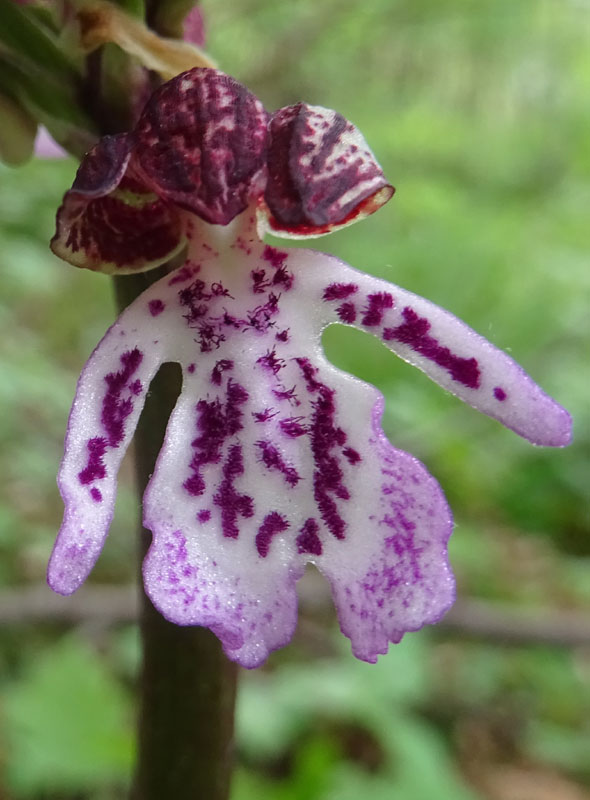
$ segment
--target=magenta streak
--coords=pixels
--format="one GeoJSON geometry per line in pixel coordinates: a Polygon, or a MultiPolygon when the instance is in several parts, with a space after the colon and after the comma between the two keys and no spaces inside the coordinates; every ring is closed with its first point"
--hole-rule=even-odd
{"type": "Polygon", "coordinates": [[[106,469],[103,459],[107,449],[107,442],[105,438],[101,437],[95,437],[88,440],[86,445],[89,455],[86,467],[78,473],[78,479],[82,485],[87,485],[95,480],[104,478],[106,475],[106,469]]]}
{"type": "Polygon", "coordinates": [[[130,398],[122,398],[121,395],[132,376],[139,367],[143,359],[143,354],[136,348],[121,354],[120,361],[123,367],[119,372],[107,374],[104,379],[108,387],[102,403],[101,422],[108,438],[108,446],[117,447],[121,442],[124,436],[124,421],[133,410],[133,404],[130,398]]]}
{"type": "Polygon", "coordinates": [[[295,359],[301,369],[309,391],[318,393],[317,399],[313,402],[314,410],[310,427],[311,448],[314,459],[315,468],[313,481],[314,485],[314,495],[322,520],[335,538],[344,539],[345,523],[338,511],[338,507],[332,495],[342,500],[348,500],[350,496],[349,492],[342,482],[343,474],[337,456],[333,454],[334,449],[345,444],[347,437],[343,430],[335,426],[336,407],[335,402],[335,392],[315,378],[318,371],[306,358],[295,359]]]}
{"type": "MultiPolygon", "coordinates": [[[[133,410],[133,403],[131,397],[121,397],[126,387],[132,395],[138,395],[142,390],[142,384],[137,379],[129,384],[131,378],[138,368],[143,358],[143,354],[136,348],[121,354],[120,359],[123,368],[118,372],[107,374],[104,379],[107,385],[107,390],[102,402],[101,421],[106,437],[94,437],[88,440],[86,445],[89,454],[87,465],[77,476],[82,485],[86,485],[96,480],[105,478],[107,473],[104,461],[104,456],[108,448],[117,448],[124,437],[124,424],[126,419],[133,410]]],[[[98,502],[97,496],[93,495],[93,499],[98,502]]]]}
{"type": "Polygon", "coordinates": [[[309,517],[304,524],[296,541],[297,549],[299,554],[307,553],[318,556],[322,555],[322,544],[318,534],[319,530],[319,526],[315,519],[309,517]]]}
{"type": "Polygon", "coordinates": [[[283,476],[286,483],[293,487],[296,486],[300,479],[298,472],[294,467],[286,463],[278,449],[267,441],[259,441],[255,444],[260,450],[263,463],[268,469],[279,471],[283,476]]]}
{"type": "Polygon", "coordinates": [[[438,340],[428,334],[432,324],[425,318],[421,318],[411,307],[405,307],[402,312],[405,322],[395,328],[385,328],[383,332],[383,340],[388,341],[395,340],[407,345],[418,353],[449,372],[453,379],[469,388],[476,389],[480,387],[480,372],[477,360],[473,358],[463,358],[452,353],[449,348],[441,345],[438,340]]]}
{"type": "Polygon", "coordinates": [[[193,496],[199,496],[205,491],[206,485],[201,470],[203,466],[219,463],[222,453],[222,447],[225,440],[243,428],[242,418],[243,414],[240,408],[248,399],[248,393],[238,384],[229,379],[226,390],[226,402],[224,408],[218,398],[212,401],[200,400],[197,404],[197,429],[200,435],[190,443],[195,451],[189,465],[192,474],[182,484],[189,494],[193,496]]]}
{"type": "Polygon", "coordinates": [[[242,450],[241,445],[235,444],[230,448],[227,459],[222,471],[223,479],[218,491],[213,498],[213,502],[221,508],[221,516],[223,537],[237,539],[239,534],[237,519],[239,515],[247,519],[254,515],[254,507],[253,498],[238,493],[233,484],[235,479],[244,473],[242,450]]]}
{"type": "Polygon", "coordinates": [[[257,550],[260,556],[264,558],[268,555],[272,538],[276,535],[285,531],[289,526],[288,521],[281,515],[275,511],[266,515],[260,527],[255,540],[257,550]]]}

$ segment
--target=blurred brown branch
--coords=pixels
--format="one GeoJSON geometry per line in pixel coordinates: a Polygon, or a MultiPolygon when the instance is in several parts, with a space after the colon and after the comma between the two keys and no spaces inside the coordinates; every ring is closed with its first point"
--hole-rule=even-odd
{"type": "MultiPolygon", "coordinates": [[[[543,609],[532,611],[471,599],[460,599],[440,623],[432,629],[443,634],[452,633],[462,637],[482,639],[508,645],[524,645],[537,644],[570,647],[590,644],[590,616],[582,611],[543,609]]],[[[70,624],[99,622],[104,625],[136,622],[140,604],[134,587],[86,586],[70,599],[53,593],[44,584],[31,587],[0,592],[0,625],[15,625],[45,623],[70,624]]],[[[315,640],[320,634],[319,625],[308,620],[301,620],[300,631],[304,637],[309,633],[315,640]]]]}

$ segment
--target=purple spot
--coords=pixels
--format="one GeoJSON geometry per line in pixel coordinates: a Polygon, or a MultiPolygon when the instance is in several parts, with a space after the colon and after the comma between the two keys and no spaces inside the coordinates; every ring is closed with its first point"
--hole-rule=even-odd
{"type": "Polygon", "coordinates": [[[327,301],[338,300],[347,298],[358,291],[358,285],[353,284],[334,283],[325,288],[323,295],[323,299],[327,301]]]}
{"type": "Polygon", "coordinates": [[[280,342],[287,342],[289,339],[289,329],[283,329],[285,330],[279,332],[275,335],[275,339],[280,342]]]}
{"type": "Polygon", "coordinates": [[[229,370],[233,369],[234,365],[233,361],[225,359],[220,359],[222,360],[217,361],[213,370],[211,374],[211,381],[217,385],[221,385],[222,379],[222,373],[229,370]]]}
{"type": "Polygon", "coordinates": [[[78,479],[82,485],[87,485],[98,479],[103,479],[106,475],[106,469],[103,459],[107,449],[107,442],[102,436],[89,439],[86,446],[89,454],[87,465],[78,475],[78,479]]]}
{"type": "Polygon", "coordinates": [[[285,267],[281,266],[276,272],[271,283],[275,286],[282,286],[287,292],[291,289],[294,283],[294,277],[292,273],[285,267]]]}
{"type": "Polygon", "coordinates": [[[293,417],[281,419],[279,422],[279,426],[282,432],[290,438],[296,438],[307,433],[307,429],[301,422],[305,417],[300,416],[298,417],[293,417]]]}
{"type": "Polygon", "coordinates": [[[130,384],[129,389],[133,395],[137,396],[141,393],[143,388],[140,380],[136,380],[130,384]]]}
{"type": "Polygon", "coordinates": [[[452,353],[449,348],[443,346],[433,337],[428,334],[432,324],[425,318],[421,318],[412,308],[406,307],[402,311],[405,322],[397,327],[384,329],[382,338],[386,341],[395,340],[407,345],[420,354],[449,372],[453,380],[461,383],[469,388],[476,389],[480,387],[480,372],[477,360],[473,358],[463,358],[452,353]]]}
{"type": "Polygon", "coordinates": [[[253,293],[258,294],[264,293],[270,284],[270,281],[266,279],[266,272],[263,268],[258,270],[252,270],[250,274],[252,279],[252,289],[253,293]]]}
{"type": "Polygon", "coordinates": [[[318,556],[322,555],[322,544],[318,536],[319,526],[315,519],[309,517],[304,524],[296,541],[297,549],[299,554],[307,553],[318,556]]]}
{"type": "Polygon", "coordinates": [[[337,307],[337,312],[338,316],[342,322],[348,324],[352,324],[355,322],[357,314],[355,305],[351,302],[346,302],[337,307]]]}
{"type": "Polygon", "coordinates": [[[381,324],[385,310],[393,308],[394,304],[393,296],[385,292],[368,295],[368,305],[364,313],[362,320],[362,324],[368,327],[376,326],[381,324]]]}
{"type": "Polygon", "coordinates": [[[493,391],[494,395],[494,396],[497,400],[501,402],[505,400],[507,398],[507,394],[503,388],[501,387],[495,387],[493,391]]]}
{"type": "Polygon", "coordinates": [[[160,299],[156,299],[149,301],[149,305],[148,303],[150,313],[153,317],[157,316],[163,312],[165,308],[164,302],[160,299]]]}
{"type": "Polygon", "coordinates": [[[280,297],[270,292],[266,303],[257,307],[251,311],[247,311],[247,325],[260,332],[266,332],[270,326],[274,324],[272,318],[278,313],[279,309],[278,302],[280,297]]]}
{"type": "Polygon", "coordinates": [[[344,456],[346,457],[350,464],[354,465],[359,463],[361,461],[361,457],[359,453],[351,447],[347,447],[342,451],[344,456]]]}
{"type": "Polygon", "coordinates": [[[136,348],[122,354],[120,358],[122,368],[119,372],[107,374],[104,379],[108,387],[107,391],[103,399],[101,415],[101,421],[108,437],[108,446],[117,447],[121,442],[124,436],[124,424],[125,420],[133,410],[133,404],[130,398],[121,396],[123,391],[131,377],[137,370],[143,359],[143,354],[136,348]]]}
{"type": "Polygon", "coordinates": [[[92,498],[95,502],[100,503],[102,500],[102,494],[98,488],[94,487],[92,487],[90,491],[90,494],[92,498]]]}
{"type": "Polygon", "coordinates": [[[194,363],[192,363],[188,365],[187,370],[188,373],[192,374],[194,373],[196,368],[194,363]]]}
{"type": "Polygon", "coordinates": [[[196,517],[197,519],[200,523],[204,523],[210,520],[211,516],[211,511],[208,509],[202,509],[197,513],[196,517]]]}
{"type": "Polygon", "coordinates": [[[223,480],[212,501],[221,509],[222,532],[224,537],[238,539],[239,532],[237,521],[238,515],[247,518],[254,516],[254,503],[251,497],[239,494],[233,485],[235,479],[244,473],[242,446],[237,444],[231,447],[222,471],[223,480]]]}
{"type": "Polygon", "coordinates": [[[263,423],[268,421],[278,414],[279,412],[270,407],[271,408],[266,408],[260,412],[252,412],[252,415],[255,421],[256,422],[263,423]]]}
{"type": "Polygon", "coordinates": [[[268,350],[265,355],[262,356],[257,359],[257,363],[261,364],[262,367],[276,375],[285,365],[284,359],[277,357],[275,348],[268,350]]]}
{"type": "Polygon", "coordinates": [[[297,398],[295,390],[296,386],[291,387],[293,388],[287,389],[283,388],[279,389],[273,389],[272,392],[275,397],[280,400],[287,400],[290,405],[299,406],[300,402],[297,398]]]}
{"type": "Polygon", "coordinates": [[[264,558],[268,555],[272,538],[276,535],[288,529],[289,523],[285,518],[275,511],[266,515],[260,527],[255,540],[257,550],[260,556],[264,558]]]}
{"type": "Polygon", "coordinates": [[[282,473],[285,480],[292,487],[296,486],[300,479],[298,472],[294,467],[285,462],[279,450],[268,441],[259,441],[255,444],[260,450],[263,463],[269,470],[276,470],[282,473]]]}
{"type": "Polygon", "coordinates": [[[288,252],[281,251],[269,245],[266,245],[262,254],[262,258],[269,263],[276,269],[278,269],[282,267],[288,256],[288,252]]]}

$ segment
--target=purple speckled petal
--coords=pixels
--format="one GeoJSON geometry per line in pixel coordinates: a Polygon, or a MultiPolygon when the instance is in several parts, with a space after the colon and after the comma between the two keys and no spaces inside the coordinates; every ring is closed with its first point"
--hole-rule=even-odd
{"type": "Polygon", "coordinates": [[[241,84],[225,74],[211,69],[195,68],[178,76],[158,89],[147,104],[135,129],[137,159],[145,178],[159,196],[191,212],[211,223],[225,225],[246,208],[250,200],[262,193],[265,180],[265,160],[268,136],[266,111],[258,99],[241,84]]]}
{"type": "Polygon", "coordinates": [[[157,266],[173,256],[184,245],[184,235],[180,215],[175,207],[161,200],[139,179],[132,165],[132,151],[131,138],[126,134],[105,137],[86,155],[79,168],[71,190],[67,192],[57,215],[56,233],[51,242],[51,248],[55,254],[75,266],[101,272],[123,274],[147,270],[157,266]]]}
{"type": "Polygon", "coordinates": [[[49,563],[48,582],[53,589],[62,594],[71,594],[82,584],[91,570],[101,550],[112,519],[116,493],[117,472],[138,420],[149,384],[160,363],[158,348],[142,314],[135,309],[127,312],[124,326],[118,321],[111,327],[90,358],[81,374],[68,424],[64,457],[57,482],[65,504],[64,519],[49,563]]]}
{"type": "Polygon", "coordinates": [[[306,283],[316,301],[323,299],[325,322],[340,322],[354,326],[378,337],[395,353],[424,372],[433,380],[478,410],[496,419],[534,444],[560,447],[568,445],[571,438],[571,418],[568,412],[544,392],[516,362],[453,315],[425,299],[392,284],[357,271],[334,258],[317,254],[314,258],[315,274],[310,270],[306,283]]]}
{"type": "Polygon", "coordinates": [[[300,103],[293,106],[283,108],[273,114],[270,123],[270,142],[268,156],[268,180],[261,210],[261,222],[275,235],[290,238],[303,238],[319,236],[362,219],[377,210],[393,196],[394,189],[388,182],[360,131],[337,112],[324,108],[300,103]]]}

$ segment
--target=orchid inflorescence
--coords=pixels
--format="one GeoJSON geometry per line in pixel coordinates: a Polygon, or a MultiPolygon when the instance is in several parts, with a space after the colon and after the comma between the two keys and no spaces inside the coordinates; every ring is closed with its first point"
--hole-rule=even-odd
{"type": "Polygon", "coordinates": [[[357,271],[332,256],[304,249],[287,250],[263,243],[265,233],[295,239],[321,235],[373,213],[394,193],[358,129],[334,111],[301,103],[270,114],[244,86],[216,70],[196,68],[178,76],[154,92],[132,132],[103,138],[85,158],[59,212],[53,251],[74,265],[121,275],[156,267],[186,248],[185,264],[153,285],[124,311],[99,344],[81,374],[70,418],[59,482],[66,513],[49,565],[49,585],[67,595],[81,586],[98,557],[112,519],[118,467],[134,432],[152,378],[163,362],[177,361],[182,367],[182,388],[157,463],[144,495],[144,521],[154,537],[143,567],[145,588],[155,606],[173,623],[208,626],[219,638],[228,657],[247,667],[259,666],[273,650],[289,642],[296,624],[296,582],[311,561],[330,582],[341,627],[357,657],[372,662],[405,634],[440,619],[454,600],[454,582],[446,554],[453,521],[440,487],[419,461],[389,444],[380,426],[384,402],[378,390],[335,368],[322,354],[321,333],[331,323],[349,324],[375,336],[446,389],[534,443],[561,447],[570,441],[570,417],[515,362],[446,311],[406,290],[357,271]]]}

